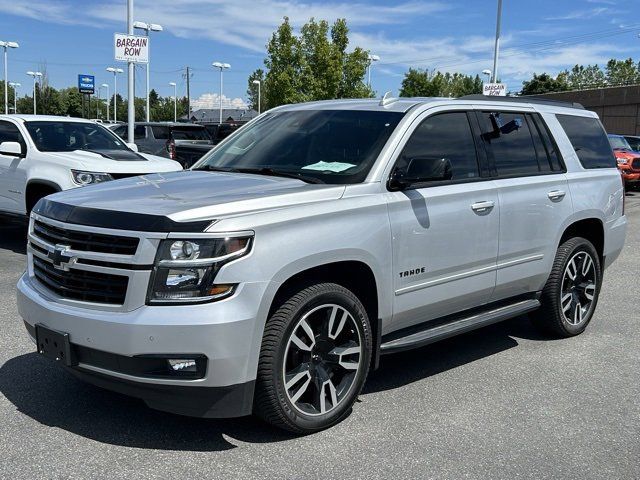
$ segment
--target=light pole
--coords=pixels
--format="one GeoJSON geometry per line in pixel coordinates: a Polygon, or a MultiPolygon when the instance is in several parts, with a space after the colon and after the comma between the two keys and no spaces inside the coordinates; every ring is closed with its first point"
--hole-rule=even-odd
{"type": "Polygon", "coordinates": [[[487,82],[490,82],[491,80],[492,71],[488,69],[486,69],[482,71],[482,74],[486,76],[487,78],[487,82]]]}
{"type": "Polygon", "coordinates": [[[5,114],[8,114],[8,48],[19,48],[19,43],[15,42],[0,41],[0,47],[4,47],[4,98],[5,114]]]}
{"type": "Polygon", "coordinates": [[[17,114],[17,90],[21,85],[20,83],[14,82],[9,82],[9,84],[14,90],[14,114],[17,114]]]}
{"type": "Polygon", "coordinates": [[[370,89],[371,87],[371,73],[372,63],[380,60],[380,57],[377,55],[368,55],[368,62],[369,60],[368,69],[368,85],[370,89]]]}
{"type": "Polygon", "coordinates": [[[173,86],[174,92],[174,122],[177,122],[177,86],[176,82],[169,82],[169,86],[173,86]]]}
{"type": "Polygon", "coordinates": [[[106,71],[113,73],[114,79],[114,100],[113,115],[114,123],[118,122],[117,121],[117,74],[120,73],[124,73],[123,69],[114,67],[109,67],[105,69],[107,70],[106,71]]]}
{"type": "Polygon", "coordinates": [[[261,112],[261,84],[260,80],[253,80],[253,84],[258,86],[258,107],[257,111],[259,116],[261,112]]]}
{"type": "Polygon", "coordinates": [[[104,83],[99,87],[101,91],[102,88],[106,88],[106,93],[107,91],[106,98],[106,109],[107,107],[106,118],[107,122],[109,122],[109,108],[110,100],[109,89],[109,85],[106,83],[104,83]]]}
{"type": "Polygon", "coordinates": [[[36,87],[37,79],[38,77],[42,77],[43,74],[40,72],[29,71],[25,73],[33,78],[33,112],[34,116],[37,112],[36,93],[36,87]]]}
{"type": "Polygon", "coordinates": [[[219,99],[220,103],[219,116],[219,123],[222,124],[222,106],[223,84],[223,69],[230,69],[230,64],[226,63],[217,62],[213,62],[212,65],[214,68],[218,68],[220,71],[220,95],[219,99]]]}
{"type": "MultiPolygon", "coordinates": [[[[148,53],[149,57],[146,66],[146,121],[150,123],[150,101],[149,97],[150,87],[150,43],[148,49],[148,53]]],[[[144,30],[146,37],[150,37],[149,36],[150,31],[160,32],[164,29],[161,25],[137,21],[133,23],[133,28],[136,29],[144,30]]]]}
{"type": "Polygon", "coordinates": [[[497,11],[496,30],[494,50],[494,58],[492,76],[492,82],[497,83],[498,67],[499,47],[501,31],[502,2],[502,0],[498,0],[497,11]]]}

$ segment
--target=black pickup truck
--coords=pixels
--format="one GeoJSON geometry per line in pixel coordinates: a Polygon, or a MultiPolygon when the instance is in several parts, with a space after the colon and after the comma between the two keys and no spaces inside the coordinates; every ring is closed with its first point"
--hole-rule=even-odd
{"type": "MultiPolygon", "coordinates": [[[[166,157],[178,161],[185,169],[190,167],[214,146],[214,142],[210,134],[204,126],[196,124],[186,123],[158,122],[137,122],[134,131],[134,141],[140,152],[166,157]]],[[[110,128],[118,135],[125,139],[127,133],[127,124],[121,124],[110,128]]]]}

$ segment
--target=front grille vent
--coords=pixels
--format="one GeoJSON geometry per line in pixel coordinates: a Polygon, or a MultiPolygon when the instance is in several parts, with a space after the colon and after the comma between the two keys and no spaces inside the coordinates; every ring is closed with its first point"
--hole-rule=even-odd
{"type": "Polygon", "coordinates": [[[36,220],[33,229],[33,235],[54,246],[60,244],[67,246],[73,250],[128,255],[135,255],[140,239],[133,237],[119,236],[74,230],[58,227],[36,220]]]}

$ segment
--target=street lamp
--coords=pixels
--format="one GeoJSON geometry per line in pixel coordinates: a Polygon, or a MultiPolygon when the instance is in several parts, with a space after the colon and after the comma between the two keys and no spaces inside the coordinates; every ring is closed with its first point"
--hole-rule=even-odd
{"type": "Polygon", "coordinates": [[[100,85],[99,89],[105,88],[107,93],[106,96],[106,108],[107,106],[106,119],[108,123],[109,121],[109,108],[110,100],[109,89],[109,85],[106,83],[104,83],[100,85]]]}
{"type": "Polygon", "coordinates": [[[14,90],[14,114],[17,114],[17,90],[21,85],[20,83],[14,82],[9,82],[9,84],[14,90]]]}
{"type": "Polygon", "coordinates": [[[8,59],[7,61],[8,55],[8,48],[19,48],[19,43],[15,42],[0,41],[0,47],[4,47],[4,92],[5,114],[8,114],[8,59]]]}
{"type": "Polygon", "coordinates": [[[177,86],[176,82],[169,82],[169,85],[174,87],[174,122],[178,121],[177,120],[177,86]]]}
{"type": "Polygon", "coordinates": [[[105,70],[114,74],[114,102],[113,115],[114,123],[118,122],[117,121],[117,74],[120,73],[124,73],[123,69],[114,67],[109,67],[105,70]]]}
{"type": "Polygon", "coordinates": [[[491,79],[492,71],[489,69],[484,69],[482,72],[483,75],[487,76],[487,82],[489,83],[491,79]]]}
{"type": "Polygon", "coordinates": [[[33,112],[34,116],[37,112],[36,95],[36,87],[37,79],[38,77],[42,77],[43,74],[40,72],[29,71],[25,73],[33,78],[33,112]]]}
{"type": "Polygon", "coordinates": [[[260,80],[253,80],[253,84],[258,86],[258,115],[260,115],[261,111],[261,84],[260,80]]]}
{"type": "Polygon", "coordinates": [[[371,89],[371,73],[372,63],[380,60],[380,57],[377,55],[368,55],[368,62],[369,60],[368,69],[368,85],[371,89]]]}
{"type": "MultiPolygon", "coordinates": [[[[150,87],[150,45],[148,45],[148,53],[149,57],[146,66],[146,121],[150,123],[150,101],[149,97],[150,87]]],[[[162,31],[163,29],[162,25],[156,24],[137,21],[133,23],[133,28],[143,30],[148,38],[151,31],[158,32],[162,31]]]]}
{"type": "Polygon", "coordinates": [[[223,69],[230,69],[230,64],[226,63],[217,62],[213,62],[212,65],[214,68],[218,68],[220,71],[220,95],[219,99],[220,103],[219,116],[219,123],[222,124],[222,106],[223,84],[223,69]]]}

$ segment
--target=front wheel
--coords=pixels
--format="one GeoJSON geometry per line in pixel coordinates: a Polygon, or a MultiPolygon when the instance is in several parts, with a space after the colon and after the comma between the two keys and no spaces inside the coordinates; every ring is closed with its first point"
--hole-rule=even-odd
{"type": "Polygon", "coordinates": [[[602,280],[602,273],[599,255],[590,241],[580,237],[575,237],[564,242],[558,249],[550,276],[543,290],[541,300],[542,305],[540,309],[530,314],[534,325],[546,333],[561,337],[568,337],[580,334],[584,331],[592,318],[597,304],[602,280]]]}
{"type": "Polygon", "coordinates": [[[352,292],[338,284],[324,283],[310,286],[294,294],[275,311],[266,324],[259,363],[254,406],[256,413],[266,421],[281,428],[298,433],[311,433],[334,425],[348,415],[360,392],[367,376],[371,357],[372,340],[369,320],[364,306],[352,292]]]}

